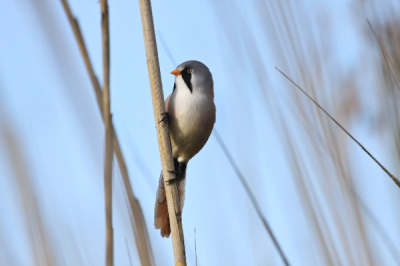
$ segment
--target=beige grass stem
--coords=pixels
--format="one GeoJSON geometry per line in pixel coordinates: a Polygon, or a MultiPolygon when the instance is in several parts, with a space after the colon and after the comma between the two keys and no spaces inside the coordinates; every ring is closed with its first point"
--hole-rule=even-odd
{"type": "Polygon", "coordinates": [[[104,170],[104,180],[105,202],[106,230],[106,266],[110,266],[114,265],[114,247],[113,236],[112,213],[112,169],[113,155],[111,121],[112,118],[110,108],[110,53],[109,30],[109,24],[108,5],[107,0],[101,0],[101,17],[102,39],[103,61],[103,112],[105,128],[105,147],[104,170]]]}
{"type": "Polygon", "coordinates": [[[310,96],[298,85],[290,78],[284,73],[276,67],[275,68],[302,92],[316,105],[338,126],[355,142],[376,162],[382,169],[395,183],[399,188],[400,186],[400,181],[385,168],[368,150],[356,139],[338,122],[321,106],[310,96]]]}
{"type": "Polygon", "coordinates": [[[169,214],[173,247],[174,251],[175,265],[186,265],[186,260],[183,231],[182,226],[180,206],[178,193],[176,185],[169,185],[167,182],[175,176],[167,170],[174,170],[173,158],[171,152],[171,145],[167,123],[159,123],[162,119],[162,114],[165,113],[164,97],[163,93],[156,41],[150,0],[139,0],[145,46],[148,68],[151,90],[155,120],[162,166],[162,171],[164,179],[166,191],[166,195],[169,214]]]}
{"type": "MultiPolygon", "coordinates": [[[[133,217],[132,227],[139,256],[141,265],[154,265],[154,259],[142,209],[139,202],[135,196],[133,190],[126,165],[118,139],[111,120],[111,127],[113,135],[113,147],[123,180],[125,191],[127,195],[131,212],[133,217]]],[[[69,21],[79,48],[83,60],[89,75],[101,114],[103,114],[103,95],[100,84],[96,75],[94,72],[78,22],[72,13],[67,0],[61,0],[63,6],[69,21]]],[[[104,115],[100,116],[104,119],[104,115]]]]}

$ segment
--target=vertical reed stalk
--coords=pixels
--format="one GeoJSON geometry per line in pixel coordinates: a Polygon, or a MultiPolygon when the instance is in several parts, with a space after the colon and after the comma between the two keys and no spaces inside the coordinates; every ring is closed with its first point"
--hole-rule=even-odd
{"type": "Polygon", "coordinates": [[[186,261],[183,232],[182,228],[181,213],[178,194],[176,185],[169,185],[167,182],[175,176],[167,170],[174,170],[173,160],[171,152],[171,145],[167,123],[159,123],[162,119],[162,115],[165,111],[164,98],[161,79],[156,42],[151,5],[150,0],[139,0],[140,10],[141,15],[145,46],[148,68],[154,112],[160,153],[162,165],[162,170],[165,184],[167,203],[168,207],[175,261],[175,265],[186,265],[186,261]]]}
{"type": "MultiPolygon", "coordinates": [[[[133,221],[131,223],[141,264],[142,265],[153,265],[154,263],[153,255],[150,242],[148,235],[143,213],[139,202],[135,197],[121,148],[111,120],[111,127],[113,138],[113,147],[123,180],[125,191],[127,195],[130,209],[132,213],[133,221]]],[[[92,83],[100,111],[104,121],[103,110],[103,94],[97,77],[94,72],[84,41],[77,19],[73,16],[67,0],[61,0],[65,11],[68,18],[84,62],[92,83]]]]}
{"type": "Polygon", "coordinates": [[[112,215],[112,171],[113,149],[113,137],[111,123],[112,118],[110,111],[110,56],[109,33],[109,26],[108,7],[107,0],[101,0],[101,11],[102,17],[101,21],[102,33],[103,61],[103,112],[105,127],[105,149],[104,172],[105,205],[106,223],[106,266],[113,266],[113,238],[112,215]]]}

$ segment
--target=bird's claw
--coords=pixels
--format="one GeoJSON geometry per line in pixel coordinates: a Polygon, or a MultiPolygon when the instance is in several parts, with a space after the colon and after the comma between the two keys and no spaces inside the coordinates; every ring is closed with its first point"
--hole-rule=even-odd
{"type": "Polygon", "coordinates": [[[172,185],[178,182],[178,178],[173,178],[167,181],[167,183],[168,185],[172,185]]]}
{"type": "Polygon", "coordinates": [[[159,123],[165,122],[167,121],[168,123],[169,119],[169,113],[167,112],[163,112],[165,113],[161,113],[160,116],[162,116],[161,121],[160,119],[159,123]]]}
{"type": "Polygon", "coordinates": [[[173,170],[166,170],[170,173],[176,174],[175,175],[175,177],[168,180],[167,181],[168,185],[172,185],[176,183],[182,179],[182,176],[180,172],[173,170]]]}

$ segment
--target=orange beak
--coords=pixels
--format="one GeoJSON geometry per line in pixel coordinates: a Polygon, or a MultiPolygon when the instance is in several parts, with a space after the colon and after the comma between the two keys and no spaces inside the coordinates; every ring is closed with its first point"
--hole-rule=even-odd
{"type": "Polygon", "coordinates": [[[171,70],[171,74],[176,75],[174,76],[179,75],[182,74],[180,73],[182,72],[177,69],[176,69],[172,71],[171,70]]]}

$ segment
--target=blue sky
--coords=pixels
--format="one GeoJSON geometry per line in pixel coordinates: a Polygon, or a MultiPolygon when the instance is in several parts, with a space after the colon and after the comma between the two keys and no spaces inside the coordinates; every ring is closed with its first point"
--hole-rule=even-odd
{"type": "MultiPolygon", "coordinates": [[[[396,175],[398,168],[388,129],[375,130],[371,119],[378,110],[376,99],[378,50],[366,36],[365,18],[371,11],[352,1],[252,2],[232,1],[152,1],[157,36],[160,64],[165,97],[172,91],[174,77],[169,74],[180,62],[195,59],[203,62],[211,69],[214,78],[217,121],[215,125],[249,184],[289,260],[294,265],[322,265],[328,262],[321,249],[321,239],[317,236],[315,223],[319,224],[336,265],[366,265],[369,244],[375,261],[385,265],[396,265],[392,255],[362,210],[360,215],[367,232],[368,245],[360,245],[362,238],[348,191],[343,189],[340,179],[334,175],[339,167],[331,160],[323,160],[330,151],[322,143],[329,142],[320,125],[331,127],[337,147],[348,160],[344,167],[346,175],[356,186],[358,194],[390,235],[396,246],[400,247],[399,210],[396,204],[400,196],[399,190],[372,160],[326,119],[286,80],[273,67],[278,67],[305,87],[321,79],[313,94],[335,115],[340,115],[342,100],[349,90],[339,86],[347,78],[364,74],[366,78],[356,79],[355,83],[365,89],[360,108],[368,111],[341,119],[359,141],[396,175]],[[305,204],[300,178],[292,171],[294,163],[289,151],[288,138],[295,144],[311,205],[305,204]],[[305,128],[301,123],[302,111],[315,120],[310,120],[311,128],[305,128]],[[293,34],[284,29],[285,15],[294,18],[289,26],[293,34]],[[303,104],[305,110],[297,110],[296,99],[303,104]],[[316,55],[322,60],[319,66],[312,60],[316,55]],[[324,169],[332,173],[327,176],[320,176],[324,169]],[[304,71],[310,79],[301,79],[304,71]],[[292,49],[291,40],[299,50],[292,49]],[[318,218],[313,223],[312,213],[318,218]]],[[[2,133],[0,140],[0,235],[0,265],[38,265],[33,246],[44,244],[31,242],[38,230],[38,224],[26,210],[36,209],[42,219],[57,261],[61,265],[102,265],[104,261],[103,125],[91,84],[60,1],[18,1],[0,2],[0,125],[2,133]],[[24,176],[32,189],[21,189],[19,176],[24,176]],[[20,153],[11,138],[17,139],[20,153]]],[[[194,242],[194,227],[196,231],[198,265],[283,265],[269,237],[213,134],[204,148],[188,165],[186,196],[183,218],[188,265],[195,265],[194,242]]],[[[171,239],[163,239],[153,227],[153,211],[160,166],[138,3],[134,1],[110,1],[111,63],[111,106],[114,124],[127,164],[134,192],[143,210],[154,254],[156,265],[173,265],[171,239]]],[[[114,199],[115,265],[129,265],[130,256],[134,266],[139,263],[118,166],[114,166],[114,199]]],[[[73,1],[70,5],[79,22],[95,70],[101,82],[102,69],[99,1],[73,1]]],[[[381,11],[388,7],[397,8],[392,2],[383,2],[381,11]]]]}

